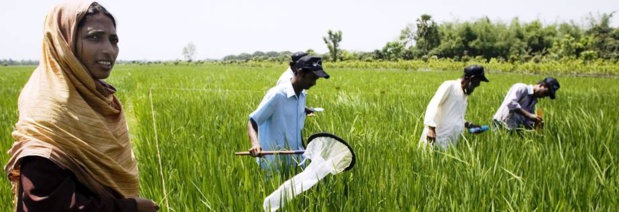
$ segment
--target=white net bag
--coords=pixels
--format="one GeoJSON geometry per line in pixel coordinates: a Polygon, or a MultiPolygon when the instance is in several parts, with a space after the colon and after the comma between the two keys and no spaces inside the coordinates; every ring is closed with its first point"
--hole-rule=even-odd
{"type": "Polygon", "coordinates": [[[310,165],[306,167],[304,171],[283,183],[279,188],[272,193],[264,200],[263,207],[265,211],[275,211],[284,205],[285,202],[293,198],[297,195],[309,189],[319,181],[329,174],[335,175],[344,171],[349,170],[355,165],[355,156],[353,151],[344,140],[334,135],[327,133],[317,133],[309,137],[307,147],[304,153],[305,158],[311,160],[310,165]]]}

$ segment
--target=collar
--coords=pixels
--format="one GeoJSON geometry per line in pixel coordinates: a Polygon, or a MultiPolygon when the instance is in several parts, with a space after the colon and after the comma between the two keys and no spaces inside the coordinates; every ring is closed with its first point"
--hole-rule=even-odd
{"type": "MultiPolygon", "coordinates": [[[[288,98],[295,97],[296,95],[296,94],[293,87],[291,82],[287,82],[286,84],[285,82],[285,87],[284,91],[287,97],[288,98]]],[[[306,90],[303,90],[300,94],[300,96],[305,96],[306,94],[306,90]]]]}
{"type": "Polygon", "coordinates": [[[533,85],[527,85],[526,90],[527,88],[527,94],[529,95],[533,95],[534,93],[533,85]]]}

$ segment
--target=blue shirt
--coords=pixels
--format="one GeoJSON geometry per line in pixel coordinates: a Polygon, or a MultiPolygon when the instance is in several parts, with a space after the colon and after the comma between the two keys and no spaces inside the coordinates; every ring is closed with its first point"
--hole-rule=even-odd
{"type": "MultiPolygon", "coordinates": [[[[299,96],[296,95],[291,82],[287,82],[279,85],[268,90],[266,94],[256,110],[252,112],[249,116],[258,125],[258,138],[263,150],[303,150],[301,130],[303,129],[305,120],[306,92],[302,91],[299,96]]],[[[271,163],[276,156],[268,155],[263,158],[271,163]]],[[[261,165],[264,169],[266,164],[261,163],[261,165]]],[[[300,160],[300,156],[293,159],[300,160]]]]}

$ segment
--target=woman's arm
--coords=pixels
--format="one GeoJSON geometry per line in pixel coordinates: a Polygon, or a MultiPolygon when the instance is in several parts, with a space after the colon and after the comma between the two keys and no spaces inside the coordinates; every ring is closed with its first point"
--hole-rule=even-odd
{"type": "Polygon", "coordinates": [[[42,157],[30,156],[22,159],[21,168],[20,185],[18,199],[17,211],[122,211],[132,212],[137,211],[136,200],[132,198],[120,199],[100,197],[96,195],[82,184],[78,182],[72,172],[59,166],[50,160],[42,157]]]}

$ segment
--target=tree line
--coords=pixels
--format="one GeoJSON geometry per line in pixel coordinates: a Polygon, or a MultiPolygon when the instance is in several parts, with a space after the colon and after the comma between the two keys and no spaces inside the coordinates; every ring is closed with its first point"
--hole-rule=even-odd
{"type": "Polygon", "coordinates": [[[10,59],[0,59],[0,66],[8,66],[25,65],[38,65],[38,60],[13,60],[9,58],[10,59]]]}
{"type": "MultiPolygon", "coordinates": [[[[322,38],[330,51],[321,55],[325,60],[334,61],[391,61],[436,58],[448,58],[457,61],[467,61],[474,58],[488,61],[492,59],[509,62],[535,62],[552,60],[579,59],[586,61],[599,59],[615,61],[619,60],[619,28],[611,27],[610,21],[615,12],[601,14],[596,17],[591,15],[587,18],[587,22],[582,26],[572,21],[545,25],[540,21],[522,22],[517,18],[512,19],[509,23],[495,22],[486,17],[480,18],[471,22],[450,22],[438,24],[433,20],[431,15],[424,14],[419,17],[414,24],[410,24],[401,31],[398,39],[386,43],[384,47],[370,52],[364,52],[346,51],[338,45],[342,40],[342,32],[329,30],[328,35],[322,38]]],[[[258,51],[251,54],[229,55],[223,58],[224,61],[286,61],[291,52],[265,52],[258,51]]],[[[317,54],[309,48],[308,53],[317,54]]]]}

